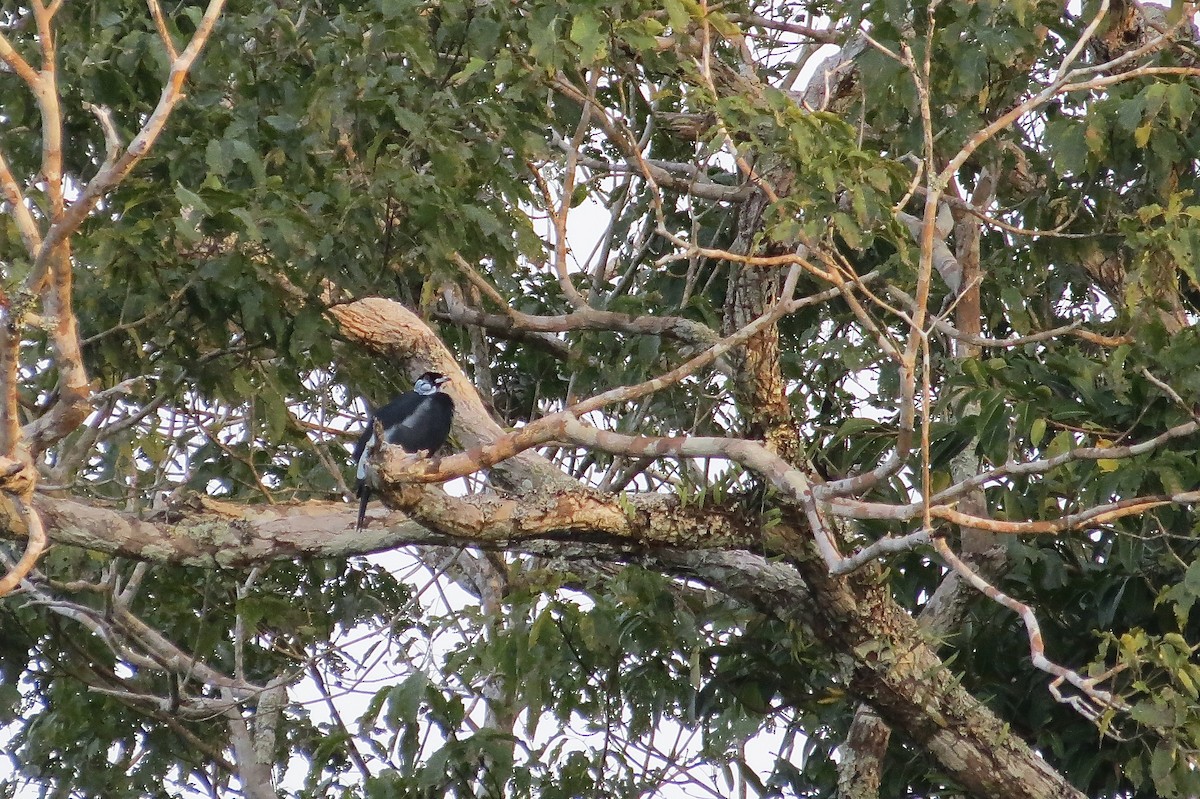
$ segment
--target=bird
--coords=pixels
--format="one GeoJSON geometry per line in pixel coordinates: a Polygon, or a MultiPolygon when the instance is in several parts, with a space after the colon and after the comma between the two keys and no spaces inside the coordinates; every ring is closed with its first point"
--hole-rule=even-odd
{"type": "Polygon", "coordinates": [[[447,440],[454,412],[453,399],[439,389],[450,379],[439,372],[427,371],[415,381],[413,390],[396,397],[369,416],[367,423],[357,442],[352,456],[357,470],[356,493],[360,501],[356,530],[362,530],[371,490],[366,481],[367,458],[375,443],[375,421],[380,422],[386,443],[400,446],[408,453],[426,452],[431,455],[447,440]]]}

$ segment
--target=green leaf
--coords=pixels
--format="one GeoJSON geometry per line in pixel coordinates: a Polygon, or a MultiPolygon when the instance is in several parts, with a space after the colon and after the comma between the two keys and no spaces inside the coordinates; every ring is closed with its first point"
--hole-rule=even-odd
{"type": "Polygon", "coordinates": [[[1170,796],[1175,795],[1175,784],[1172,773],[1175,762],[1175,749],[1165,742],[1159,742],[1154,748],[1150,761],[1150,776],[1157,790],[1164,795],[1170,796]]]}
{"type": "Polygon", "coordinates": [[[569,36],[571,41],[580,46],[580,58],[583,64],[588,65],[604,57],[607,51],[607,33],[603,28],[599,15],[589,10],[576,15],[572,23],[569,36]]]}
{"type": "Polygon", "coordinates": [[[289,133],[298,130],[299,126],[299,121],[294,117],[290,115],[276,114],[271,114],[264,117],[265,122],[277,131],[285,133],[289,133]]]}
{"type": "Polygon", "coordinates": [[[1047,420],[1043,417],[1039,417],[1033,421],[1030,430],[1030,444],[1036,447],[1040,445],[1045,436],[1047,425],[1047,420]]]}
{"type": "Polygon", "coordinates": [[[693,16],[688,4],[683,0],[664,0],[663,4],[667,10],[669,23],[674,32],[680,33],[686,30],[690,24],[693,16]]]}
{"type": "Polygon", "coordinates": [[[183,215],[190,219],[199,219],[211,214],[211,209],[199,195],[186,188],[183,184],[176,182],[174,192],[179,202],[183,215]]]}
{"type": "Polygon", "coordinates": [[[423,672],[417,671],[389,690],[385,718],[390,729],[399,730],[406,726],[415,725],[418,719],[418,712],[430,687],[430,681],[423,672]]]}
{"type": "Polygon", "coordinates": [[[1134,136],[1135,144],[1140,148],[1145,148],[1150,138],[1152,130],[1152,126],[1149,121],[1137,128],[1134,132],[1134,136]]]}
{"type": "Polygon", "coordinates": [[[457,84],[461,84],[465,82],[488,66],[490,62],[478,57],[473,57],[468,62],[460,71],[453,76],[452,80],[457,84]]]}

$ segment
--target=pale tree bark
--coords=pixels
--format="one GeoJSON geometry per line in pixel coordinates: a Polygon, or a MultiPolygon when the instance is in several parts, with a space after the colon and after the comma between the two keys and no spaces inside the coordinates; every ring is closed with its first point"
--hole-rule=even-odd
{"type": "MultiPolygon", "coordinates": [[[[0,61],[23,82],[39,108],[41,123],[41,176],[44,199],[39,220],[30,209],[39,205],[33,195],[35,187],[23,187],[12,172],[4,152],[0,148],[0,195],[8,202],[30,265],[5,276],[13,288],[11,296],[0,291],[0,456],[5,468],[0,480],[0,495],[17,503],[28,517],[21,525],[31,532],[25,557],[0,584],[0,597],[28,572],[44,547],[37,533],[44,526],[26,501],[37,481],[34,458],[78,427],[89,414],[90,379],[85,367],[74,308],[72,238],[99,202],[133,170],[159,137],[176,105],[184,98],[184,83],[220,17],[225,0],[211,0],[184,50],[177,53],[162,24],[158,26],[171,58],[170,70],[157,105],[128,147],[122,150],[108,109],[89,106],[99,118],[105,139],[106,157],[95,176],[84,182],[78,196],[68,204],[64,184],[63,127],[54,18],[62,7],[62,0],[46,4],[36,0],[30,5],[41,63],[37,68],[23,57],[4,34],[0,32],[0,61]],[[36,419],[22,427],[18,397],[21,343],[39,302],[59,375],[53,403],[36,419]]],[[[162,23],[157,0],[149,0],[153,16],[162,23]]]]}
{"type": "MultiPolygon", "coordinates": [[[[272,772],[275,761],[273,746],[259,746],[260,738],[265,739],[266,735],[259,735],[238,708],[236,698],[227,693],[224,698],[229,702],[230,708],[226,713],[228,726],[233,747],[238,777],[245,795],[250,799],[275,799],[278,795],[274,787],[272,772]]],[[[259,714],[265,712],[260,706],[259,714]]]]}

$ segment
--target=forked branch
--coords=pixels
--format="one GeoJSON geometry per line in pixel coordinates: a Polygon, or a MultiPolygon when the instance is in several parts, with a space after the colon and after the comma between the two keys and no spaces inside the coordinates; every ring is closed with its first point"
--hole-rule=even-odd
{"type": "Polygon", "coordinates": [[[85,186],[78,199],[67,208],[60,217],[54,220],[43,242],[26,283],[28,289],[36,291],[44,280],[53,251],[69,238],[95,207],[99,200],[121,182],[152,147],[163,130],[174,108],[185,96],[183,89],[190,70],[206,44],[224,7],[225,0],[210,0],[203,16],[187,47],[173,59],[167,80],[156,106],[138,133],[118,158],[103,165],[97,173],[85,186]]]}

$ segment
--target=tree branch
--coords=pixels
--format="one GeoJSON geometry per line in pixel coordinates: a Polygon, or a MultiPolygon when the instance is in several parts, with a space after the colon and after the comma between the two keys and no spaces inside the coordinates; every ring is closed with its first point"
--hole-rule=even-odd
{"type": "MultiPolygon", "coordinates": [[[[265,508],[224,503],[201,497],[176,505],[154,520],[139,519],[135,515],[71,500],[37,495],[32,504],[42,516],[48,538],[58,543],[145,561],[180,564],[204,568],[241,568],[289,558],[340,558],[414,545],[471,545],[489,549],[515,549],[536,554],[552,554],[574,539],[601,542],[617,551],[656,546],[753,547],[759,536],[751,523],[731,513],[682,505],[673,497],[657,494],[605,495],[582,488],[565,492],[562,487],[549,487],[507,500],[491,494],[452,498],[437,488],[410,485],[384,490],[399,505],[411,505],[429,527],[401,514],[373,508],[368,514],[373,523],[360,532],[355,530],[356,510],[342,502],[282,503],[265,508]]],[[[29,537],[29,530],[10,496],[0,496],[0,535],[20,541],[29,537]]]]}
{"type": "Polygon", "coordinates": [[[636,316],[593,308],[585,303],[578,306],[571,313],[554,316],[539,316],[523,313],[512,308],[474,268],[456,253],[452,258],[466,277],[505,312],[517,329],[532,332],[565,332],[573,330],[612,330],[645,335],[661,335],[695,344],[709,344],[716,340],[717,334],[705,325],[683,317],[650,315],[636,316]]]}
{"type": "MultiPolygon", "coordinates": [[[[23,500],[15,498],[11,501],[24,518],[27,539],[24,553],[19,561],[12,565],[0,580],[0,598],[11,593],[32,570],[47,547],[48,540],[41,519],[36,510],[23,500]]],[[[18,464],[23,468],[24,464],[18,464]]]]}
{"type": "Polygon", "coordinates": [[[13,48],[6,36],[0,32],[0,59],[6,64],[32,89],[36,89],[39,79],[37,71],[13,48]]]}
{"type": "Polygon", "coordinates": [[[30,257],[35,258],[41,246],[41,233],[25,198],[23,191],[12,173],[2,149],[0,151],[0,192],[9,205],[19,233],[30,257]]]}
{"type": "Polygon", "coordinates": [[[1034,667],[1056,677],[1056,682],[1066,681],[1079,690],[1092,705],[1080,705],[1055,692],[1055,698],[1073,706],[1091,720],[1096,720],[1104,709],[1127,710],[1128,706],[1119,697],[1097,687],[1101,680],[1093,678],[1085,678],[1077,672],[1050,661],[1045,655],[1044,643],[1036,616],[1029,606],[1009,596],[992,585],[956,555],[945,541],[939,539],[934,541],[934,546],[942,560],[979,591],[994,601],[1018,614],[1026,628],[1032,662],[1034,667]]]}
{"type": "Polygon", "coordinates": [[[167,53],[169,60],[173,62],[178,59],[178,53],[173,40],[167,28],[165,18],[163,14],[159,0],[148,0],[148,7],[160,39],[162,42],[167,53]]]}

